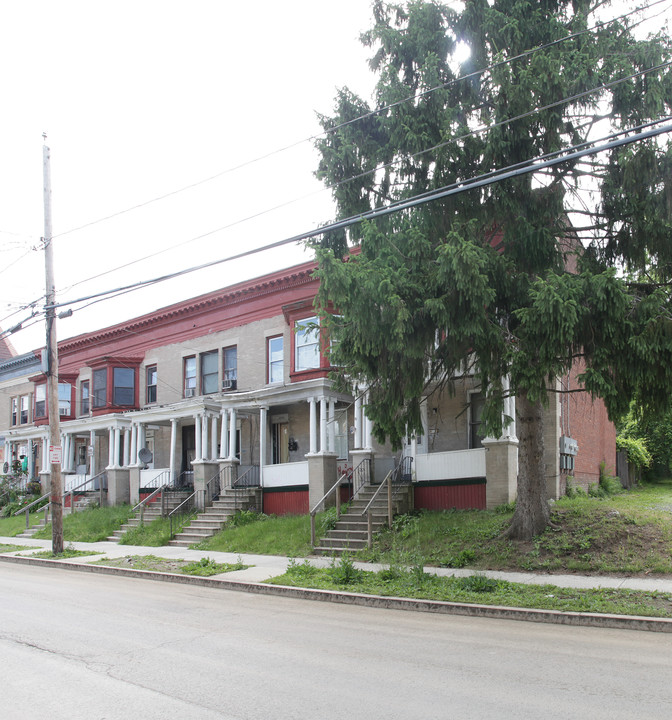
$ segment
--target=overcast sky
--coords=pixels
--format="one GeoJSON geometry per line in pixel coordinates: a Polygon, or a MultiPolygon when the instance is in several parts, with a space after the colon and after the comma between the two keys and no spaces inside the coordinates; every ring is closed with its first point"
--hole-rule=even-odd
{"type": "MultiPolygon", "coordinates": [[[[375,81],[366,64],[371,52],[359,43],[359,34],[371,26],[370,0],[256,0],[247,3],[228,0],[10,0],[0,3],[0,87],[3,111],[0,138],[0,326],[7,330],[28,315],[20,306],[44,297],[42,162],[43,131],[51,149],[52,205],[56,286],[60,303],[260,247],[318,226],[334,217],[331,196],[313,176],[319,160],[311,142],[300,142],[321,132],[315,113],[331,114],[337,87],[347,86],[368,99],[375,81]]],[[[300,246],[286,246],[91,305],[58,322],[59,340],[113,324],[157,308],[309,259],[300,246]]],[[[44,346],[44,322],[31,320],[9,338],[20,354],[44,346]]],[[[657,3],[652,30],[669,19],[669,4],[657,3]]],[[[606,13],[612,17],[633,7],[619,0],[606,13]]]]}
{"type": "MultiPolygon", "coordinates": [[[[0,325],[6,330],[28,314],[25,310],[9,316],[19,306],[44,295],[44,256],[38,241],[44,233],[42,187],[42,133],[47,132],[51,156],[55,274],[59,300],[81,297],[267,244],[323,223],[334,215],[330,194],[313,178],[318,156],[308,142],[160,201],[102,222],[94,222],[318,134],[317,112],[331,114],[336,88],[345,85],[368,97],[374,82],[366,64],[369,53],[359,42],[359,34],[370,26],[370,0],[256,0],[248,3],[225,0],[117,0],[110,2],[83,0],[25,0],[0,4],[0,52],[3,113],[0,140],[0,325]],[[175,245],[180,247],[89,282],[84,280],[175,245]],[[228,225],[232,226],[197,241],[192,238],[228,225]],[[240,222],[257,213],[265,213],[252,221],[240,222]],[[265,212],[288,202],[282,210],[265,212]]],[[[58,322],[59,339],[109,325],[171,303],[308,259],[299,247],[287,247],[102,302],[58,322]]],[[[10,336],[17,351],[26,352],[44,345],[44,323],[40,322],[10,336]]]]}

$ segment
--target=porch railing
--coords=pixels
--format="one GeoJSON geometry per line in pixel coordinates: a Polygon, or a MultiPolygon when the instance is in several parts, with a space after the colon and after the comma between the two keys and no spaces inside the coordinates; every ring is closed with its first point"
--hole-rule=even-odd
{"type": "MultiPolygon", "coordinates": [[[[47,493],[35,500],[28,505],[15,512],[13,515],[17,516],[25,512],[26,526],[26,530],[30,530],[30,521],[29,517],[30,509],[37,505],[49,497],[51,493],[47,493]]],[[[44,518],[45,520],[45,525],[47,516],[51,503],[49,502],[39,511],[44,510],[45,515],[44,518]]]]}
{"type": "Polygon", "coordinates": [[[376,500],[385,488],[387,496],[387,515],[388,525],[392,527],[393,517],[394,497],[400,492],[401,487],[408,487],[412,479],[411,467],[413,458],[409,457],[402,457],[397,465],[390,471],[377,489],[367,505],[361,513],[362,517],[366,516],[367,520],[367,545],[370,550],[372,548],[373,528],[373,507],[376,500]]]}
{"type": "Polygon", "coordinates": [[[320,508],[324,507],[325,502],[335,493],[337,521],[341,515],[341,510],[340,487],[345,484],[353,483],[353,498],[366,483],[366,481],[360,481],[365,472],[370,472],[370,459],[367,458],[362,460],[353,470],[348,470],[340,476],[336,482],[315,505],[310,511],[311,535],[311,543],[312,547],[316,547],[316,515],[320,508]],[[355,484],[355,477],[360,483],[356,491],[354,490],[355,484]]]}
{"type": "Polygon", "coordinates": [[[199,490],[192,493],[181,503],[168,514],[168,516],[170,523],[170,539],[174,538],[173,525],[174,521],[177,521],[177,517],[180,515],[194,515],[198,507],[196,502],[196,498],[199,493],[205,491],[199,490]]]}
{"type": "Polygon", "coordinates": [[[166,491],[170,489],[170,486],[164,484],[156,489],[141,501],[137,505],[133,507],[132,512],[140,512],[140,525],[144,524],[144,513],[147,508],[149,503],[153,501],[158,496],[160,496],[161,510],[161,517],[165,517],[166,513],[166,491]]]}

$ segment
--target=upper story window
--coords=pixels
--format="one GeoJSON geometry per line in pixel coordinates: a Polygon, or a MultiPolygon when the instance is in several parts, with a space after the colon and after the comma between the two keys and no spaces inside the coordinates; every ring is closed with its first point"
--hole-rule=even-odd
{"type": "Polygon", "coordinates": [[[183,379],[184,397],[186,398],[196,396],[196,356],[192,356],[184,359],[183,372],[183,379]]]}
{"type": "Polygon", "coordinates": [[[146,368],[146,403],[149,404],[157,402],[157,394],[158,374],[156,365],[151,365],[146,368]]]}
{"type": "Polygon", "coordinates": [[[312,369],[320,367],[320,342],[319,317],[311,317],[296,322],[295,327],[295,370],[299,371],[312,369]]]}
{"type": "Polygon", "coordinates": [[[135,371],[133,368],[119,367],[113,367],[113,404],[119,406],[130,406],[134,405],[135,399],[135,371]]]}
{"type": "Polygon", "coordinates": [[[223,357],[223,375],[222,390],[237,390],[237,346],[231,346],[223,349],[222,355],[223,357]]]}
{"type": "Polygon", "coordinates": [[[92,404],[94,414],[104,409],[111,410],[118,408],[126,409],[130,407],[137,407],[138,401],[138,374],[139,360],[123,358],[123,366],[120,359],[116,362],[111,358],[107,358],[108,363],[105,367],[93,369],[92,385],[93,383],[92,404]]]}
{"type": "Polygon", "coordinates": [[[25,395],[20,397],[20,424],[27,424],[29,421],[29,396],[25,395]]]}
{"type": "Polygon", "coordinates": [[[58,383],[58,392],[59,414],[62,417],[68,417],[72,415],[72,386],[68,383],[58,383]]]}
{"type": "Polygon", "coordinates": [[[17,397],[11,398],[11,425],[14,426],[18,424],[18,407],[19,401],[17,397]]]}
{"type": "Polygon", "coordinates": [[[35,385],[34,402],[34,414],[35,418],[43,418],[47,416],[46,397],[46,384],[35,385]]]}
{"type": "Polygon", "coordinates": [[[202,353],[200,357],[201,387],[201,394],[210,394],[218,392],[219,388],[218,381],[218,350],[202,353]]]}
{"type": "Polygon", "coordinates": [[[93,408],[101,408],[106,406],[107,402],[107,368],[93,370],[93,408]]]}
{"type": "Polygon", "coordinates": [[[80,382],[80,415],[88,415],[90,410],[90,382],[88,380],[80,382]]]}
{"type": "Polygon", "coordinates": [[[284,340],[282,336],[268,338],[267,352],[268,362],[268,384],[281,383],[284,378],[284,340]]]}

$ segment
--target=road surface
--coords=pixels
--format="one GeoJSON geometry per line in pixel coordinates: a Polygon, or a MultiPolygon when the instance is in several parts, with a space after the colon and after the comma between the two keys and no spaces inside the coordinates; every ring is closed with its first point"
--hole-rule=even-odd
{"type": "Polygon", "coordinates": [[[672,715],[672,634],[570,627],[354,607],[101,575],[0,563],[0,662],[3,669],[0,716],[6,720],[37,718],[103,720],[122,718],[200,720],[220,718],[358,720],[508,718],[669,719],[672,715]]]}

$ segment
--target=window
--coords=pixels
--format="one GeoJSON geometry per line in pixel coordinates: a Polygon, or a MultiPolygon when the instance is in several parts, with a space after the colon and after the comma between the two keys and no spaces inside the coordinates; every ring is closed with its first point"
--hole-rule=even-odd
{"type": "Polygon", "coordinates": [[[485,397],[480,393],[471,393],[470,399],[469,434],[469,447],[473,449],[482,447],[481,441],[484,436],[481,430],[483,410],[485,402],[485,397]]]}
{"type": "Polygon", "coordinates": [[[193,356],[184,359],[184,397],[193,397],[196,393],[196,358],[193,356]]]}
{"type": "Polygon", "coordinates": [[[14,426],[18,424],[18,415],[19,399],[15,396],[11,401],[11,408],[12,406],[11,415],[11,425],[14,426]]]}
{"type": "Polygon", "coordinates": [[[58,392],[59,414],[61,416],[71,416],[72,400],[72,388],[70,383],[58,383],[58,392]]]}
{"type": "Polygon", "coordinates": [[[135,402],[135,370],[131,368],[114,367],[113,370],[113,404],[120,406],[132,406],[135,402]]]}
{"type": "Polygon", "coordinates": [[[83,415],[88,415],[90,408],[90,382],[87,380],[81,382],[80,387],[80,413],[83,415]]]}
{"type": "Polygon", "coordinates": [[[320,338],[319,327],[314,327],[320,323],[318,317],[311,317],[297,322],[295,326],[295,370],[299,371],[312,369],[320,367],[320,338]]]}
{"type": "Polygon", "coordinates": [[[223,375],[222,390],[235,390],[237,387],[237,346],[232,346],[223,349],[223,375]]]}
{"type": "Polygon", "coordinates": [[[200,355],[201,377],[201,394],[210,394],[218,392],[218,351],[214,350],[200,355]]]}
{"type": "Polygon", "coordinates": [[[35,418],[43,418],[47,416],[46,403],[46,384],[35,385],[35,418]]]}
{"type": "Polygon", "coordinates": [[[93,371],[93,408],[98,408],[105,407],[107,403],[107,368],[97,369],[93,371]]]}
{"type": "Polygon", "coordinates": [[[284,376],[283,336],[268,338],[268,383],[282,383],[284,376]]]}
{"type": "Polygon", "coordinates": [[[344,460],[348,458],[348,437],[347,414],[347,410],[343,410],[336,413],[335,420],[335,449],[338,460],[344,460]]]}
{"type": "Polygon", "coordinates": [[[20,397],[20,424],[27,424],[29,421],[29,396],[25,395],[20,397]]]}
{"type": "Polygon", "coordinates": [[[146,403],[155,403],[157,400],[157,384],[158,374],[156,365],[146,367],[146,403]]]}

